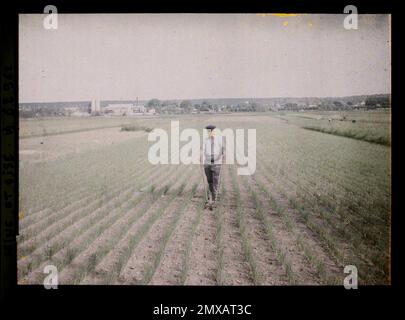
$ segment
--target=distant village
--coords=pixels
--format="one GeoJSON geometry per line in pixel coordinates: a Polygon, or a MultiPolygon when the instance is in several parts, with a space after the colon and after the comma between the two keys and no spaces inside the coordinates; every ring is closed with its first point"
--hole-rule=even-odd
{"type": "Polygon", "coordinates": [[[222,99],[186,100],[175,100],[167,101],[156,99],[152,99],[148,101],[140,101],[137,99],[133,101],[103,101],[96,99],[89,101],[72,102],[22,103],[19,106],[19,116],[25,118],[44,116],[103,116],[120,117],[155,116],[161,114],[179,114],[220,113],[243,112],[267,112],[290,111],[295,112],[316,111],[369,110],[391,108],[391,97],[387,94],[378,94],[380,95],[357,96],[338,98],[267,98],[239,99],[234,98],[222,99]]]}

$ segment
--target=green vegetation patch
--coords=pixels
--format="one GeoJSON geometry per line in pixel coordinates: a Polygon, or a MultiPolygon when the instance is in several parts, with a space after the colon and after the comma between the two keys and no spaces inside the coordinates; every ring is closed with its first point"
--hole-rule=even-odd
{"type": "Polygon", "coordinates": [[[348,129],[349,130],[341,130],[333,127],[329,127],[311,126],[303,126],[302,128],[309,130],[316,131],[329,134],[346,137],[359,140],[390,146],[391,142],[388,136],[377,135],[372,132],[356,131],[348,129]]]}
{"type": "Polygon", "coordinates": [[[137,125],[125,125],[121,127],[121,131],[141,131],[150,132],[154,129],[151,128],[137,125]]]}

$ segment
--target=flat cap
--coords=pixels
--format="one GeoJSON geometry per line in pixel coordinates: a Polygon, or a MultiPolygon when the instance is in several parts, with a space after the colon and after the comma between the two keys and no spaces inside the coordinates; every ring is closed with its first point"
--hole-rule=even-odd
{"type": "Polygon", "coordinates": [[[207,125],[205,128],[209,130],[212,130],[216,128],[216,126],[214,125],[207,125]]]}

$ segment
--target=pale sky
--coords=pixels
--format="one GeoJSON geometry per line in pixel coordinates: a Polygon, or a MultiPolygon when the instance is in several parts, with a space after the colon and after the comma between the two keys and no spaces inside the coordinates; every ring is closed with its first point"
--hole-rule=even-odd
{"type": "Polygon", "coordinates": [[[311,97],[342,96],[391,92],[390,80],[391,64],[390,24],[389,15],[359,15],[358,30],[346,30],[343,26],[344,15],[302,15],[291,17],[249,14],[104,14],[58,14],[58,30],[46,30],[43,26],[43,14],[25,14],[19,16],[19,102],[77,101],[94,99],[111,100],[149,99],[153,98],[164,99],[275,97],[311,97]]]}

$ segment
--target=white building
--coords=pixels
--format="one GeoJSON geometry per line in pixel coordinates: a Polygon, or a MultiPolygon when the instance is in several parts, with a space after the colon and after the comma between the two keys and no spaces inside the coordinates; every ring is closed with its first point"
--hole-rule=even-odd
{"type": "Polygon", "coordinates": [[[132,105],[131,111],[132,109],[132,113],[145,113],[146,111],[146,110],[145,106],[141,105],[134,105],[133,107],[132,105]]]}
{"type": "Polygon", "coordinates": [[[101,112],[100,100],[98,99],[93,99],[91,102],[91,113],[92,115],[96,114],[100,114],[101,112]]]}

